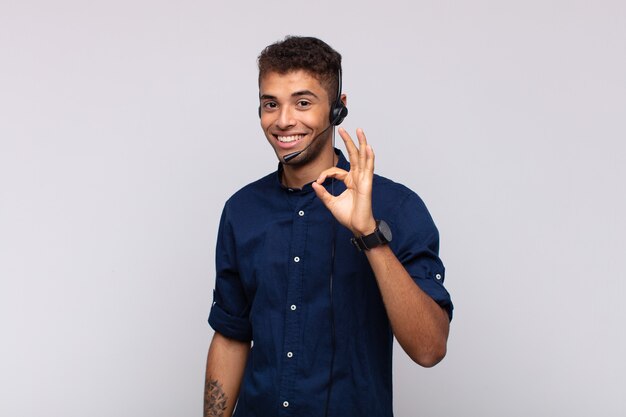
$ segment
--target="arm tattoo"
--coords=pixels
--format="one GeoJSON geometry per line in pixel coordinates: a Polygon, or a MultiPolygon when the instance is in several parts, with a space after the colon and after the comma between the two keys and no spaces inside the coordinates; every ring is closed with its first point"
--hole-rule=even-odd
{"type": "Polygon", "coordinates": [[[216,379],[207,378],[205,385],[204,404],[204,417],[223,417],[227,406],[226,405],[228,398],[224,392],[221,384],[216,379]]]}

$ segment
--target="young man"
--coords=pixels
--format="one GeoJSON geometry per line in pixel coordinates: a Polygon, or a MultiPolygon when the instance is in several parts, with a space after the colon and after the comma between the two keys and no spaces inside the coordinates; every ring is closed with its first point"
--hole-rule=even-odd
{"type": "Polygon", "coordinates": [[[431,367],[444,358],[452,309],[449,295],[443,286],[444,268],[438,256],[438,232],[426,208],[414,191],[374,174],[374,153],[362,130],[357,128],[358,147],[344,129],[338,129],[349,154],[350,164],[333,145],[333,129],[347,115],[346,96],[341,93],[341,55],[316,38],[289,37],[268,47],[259,55],[259,113],[263,132],[279,160],[278,170],[238,191],[226,203],[221,219],[216,252],[216,286],[209,321],[215,332],[207,358],[204,416],[231,416],[245,417],[298,416],[392,416],[392,343],[394,335],[407,354],[419,365],[431,367]]]}

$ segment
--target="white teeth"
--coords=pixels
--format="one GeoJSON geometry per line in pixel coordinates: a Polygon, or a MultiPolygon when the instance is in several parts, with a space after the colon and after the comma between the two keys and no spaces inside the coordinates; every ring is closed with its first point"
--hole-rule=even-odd
{"type": "Polygon", "coordinates": [[[293,135],[289,136],[277,136],[278,141],[282,142],[283,143],[287,143],[295,141],[300,139],[304,137],[304,135],[293,135]]]}

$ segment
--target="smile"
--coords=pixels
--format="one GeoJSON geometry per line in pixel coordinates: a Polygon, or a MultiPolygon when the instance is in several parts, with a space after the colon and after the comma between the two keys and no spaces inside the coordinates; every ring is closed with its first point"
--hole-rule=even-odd
{"type": "Polygon", "coordinates": [[[297,135],[283,136],[275,135],[275,136],[279,142],[284,143],[289,143],[294,142],[301,139],[306,135],[302,134],[299,134],[297,135]]]}

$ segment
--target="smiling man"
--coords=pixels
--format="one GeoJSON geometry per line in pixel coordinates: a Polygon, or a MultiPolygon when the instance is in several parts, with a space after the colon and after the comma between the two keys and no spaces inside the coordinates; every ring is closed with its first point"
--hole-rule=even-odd
{"type": "Polygon", "coordinates": [[[278,170],[242,188],[226,202],[221,218],[216,251],[216,284],[209,322],[215,331],[208,353],[204,405],[204,416],[268,417],[273,416],[392,416],[392,345],[394,336],[413,361],[427,368],[444,358],[453,304],[444,286],[444,266],[438,256],[438,232],[422,200],[406,187],[374,174],[374,153],[361,128],[356,131],[358,147],[346,130],[338,129],[351,163],[333,145],[334,128],[347,116],[346,97],[341,91],[341,55],[317,38],[289,37],[268,47],[258,56],[261,128],[279,160],[278,170]]]}

